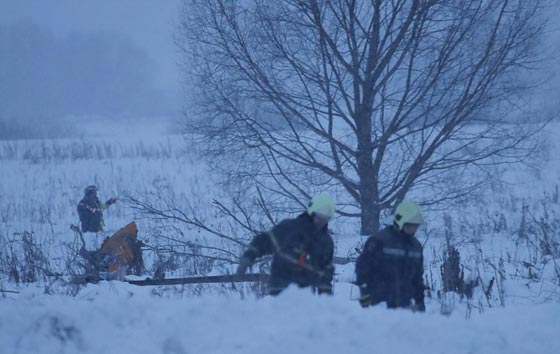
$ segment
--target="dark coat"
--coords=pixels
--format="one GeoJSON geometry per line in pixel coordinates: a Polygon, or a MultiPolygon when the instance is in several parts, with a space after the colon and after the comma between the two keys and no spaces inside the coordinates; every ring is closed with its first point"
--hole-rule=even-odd
{"type": "Polygon", "coordinates": [[[356,281],[363,295],[368,293],[372,299],[372,305],[386,300],[388,308],[407,307],[411,305],[411,300],[414,300],[416,305],[424,306],[423,263],[423,248],[419,241],[414,237],[404,233],[393,226],[388,226],[377,234],[369,238],[365,244],[363,252],[358,258],[356,265],[356,281]]]}
{"type": "Polygon", "coordinates": [[[105,203],[101,203],[99,199],[96,195],[87,195],[78,203],[77,210],[79,215],[82,228],[82,232],[98,232],[103,231],[104,224],[103,219],[102,211],[108,207],[105,203]]]}
{"type": "Polygon", "coordinates": [[[319,231],[313,223],[313,218],[305,212],[296,218],[283,220],[270,231],[256,235],[242,257],[252,262],[257,258],[267,255],[273,255],[269,285],[271,294],[278,294],[291,283],[295,283],[301,287],[312,286],[320,292],[332,293],[332,281],[334,270],[333,261],[334,244],[326,226],[319,231]]]}

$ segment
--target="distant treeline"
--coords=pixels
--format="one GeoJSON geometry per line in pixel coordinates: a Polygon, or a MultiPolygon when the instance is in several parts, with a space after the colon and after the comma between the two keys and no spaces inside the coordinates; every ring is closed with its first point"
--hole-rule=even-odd
{"type": "Polygon", "coordinates": [[[76,123],[72,122],[68,119],[54,119],[43,116],[35,116],[31,117],[26,115],[6,115],[0,117],[0,140],[30,139],[51,138],[60,138],[73,136],[79,131],[76,127],[76,123]]]}
{"type": "Polygon", "coordinates": [[[47,30],[30,23],[24,22],[9,26],[0,26],[0,119],[13,121],[12,117],[31,116],[59,116],[97,114],[110,115],[136,114],[141,113],[145,115],[161,113],[165,100],[164,94],[155,87],[156,64],[147,54],[128,39],[108,33],[85,34],[75,33],[62,38],[56,36],[47,30]]]}

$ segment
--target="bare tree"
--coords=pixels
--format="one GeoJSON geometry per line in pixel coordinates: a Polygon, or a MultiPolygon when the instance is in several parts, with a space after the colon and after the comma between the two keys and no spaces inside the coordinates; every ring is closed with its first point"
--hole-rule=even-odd
{"type": "Polygon", "coordinates": [[[408,194],[422,189],[424,205],[466,195],[486,180],[486,167],[520,160],[532,153],[535,145],[529,140],[541,127],[519,123],[523,94],[529,87],[526,71],[538,62],[536,47],[545,23],[540,1],[510,0],[306,0],[204,0],[186,0],[177,42],[184,55],[187,76],[195,88],[186,121],[197,148],[243,193],[255,192],[280,208],[287,203],[302,205],[317,190],[334,190],[342,215],[361,218],[361,235],[369,235],[378,230],[380,217],[408,194]]]}

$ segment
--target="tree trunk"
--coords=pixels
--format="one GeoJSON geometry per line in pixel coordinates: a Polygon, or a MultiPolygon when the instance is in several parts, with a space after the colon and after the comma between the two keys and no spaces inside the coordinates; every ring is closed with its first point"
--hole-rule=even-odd
{"type": "Polygon", "coordinates": [[[366,187],[361,190],[361,198],[362,196],[361,204],[361,227],[360,232],[361,236],[367,237],[371,236],[376,233],[379,229],[380,225],[379,221],[380,213],[380,208],[379,208],[375,198],[373,196],[372,190],[366,187]]]}
{"type": "Polygon", "coordinates": [[[371,116],[371,109],[362,107],[362,109],[357,111],[360,116],[357,120],[358,130],[358,136],[357,163],[360,182],[359,190],[360,194],[361,220],[361,227],[360,234],[365,237],[373,235],[379,230],[379,219],[380,211],[378,203],[379,198],[378,187],[372,159],[373,152],[373,148],[371,140],[372,131],[371,116]]]}

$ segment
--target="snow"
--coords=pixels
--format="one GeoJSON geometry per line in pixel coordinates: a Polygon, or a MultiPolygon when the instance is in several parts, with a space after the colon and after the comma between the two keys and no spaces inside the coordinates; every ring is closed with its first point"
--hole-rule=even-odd
{"type": "Polygon", "coordinates": [[[277,353],[407,353],[536,353],[543,354],[560,352],[560,303],[494,309],[467,319],[458,312],[449,317],[440,315],[438,310],[428,307],[427,313],[414,313],[404,310],[388,310],[379,305],[365,310],[342,294],[331,297],[316,297],[305,289],[290,288],[279,297],[249,298],[242,300],[234,296],[176,297],[164,297],[152,294],[152,290],[121,283],[102,283],[96,286],[90,286],[75,298],[55,295],[40,295],[29,289],[0,302],[0,341],[5,353],[147,353],[183,354],[188,353],[242,353],[246,354],[277,353]]]}
{"type": "MultiPolygon", "coordinates": [[[[555,265],[558,260],[537,253],[518,238],[522,205],[529,205],[539,221],[546,211],[550,220],[558,220],[560,206],[550,201],[560,173],[560,145],[555,140],[537,173],[522,166],[510,166],[501,177],[512,183],[508,187],[485,191],[484,198],[465,206],[428,212],[429,223],[417,235],[425,245],[426,283],[437,290],[446,230],[460,250],[466,278],[478,279],[487,287],[492,277],[497,279],[489,299],[479,285],[470,301],[451,295],[438,296],[435,290],[427,300],[427,313],[414,313],[404,310],[388,310],[381,306],[362,310],[357,301],[357,289],[348,283],[353,280],[353,263],[336,267],[335,296],[319,298],[305,289],[290,288],[278,297],[256,298],[247,286],[229,287],[139,287],[119,282],[103,282],[85,287],[72,296],[58,283],[41,282],[18,286],[0,275],[0,289],[13,290],[20,293],[0,293],[0,353],[156,353],[173,354],[196,353],[405,353],[560,353],[560,290],[555,265]],[[507,225],[496,228],[503,214],[507,225]],[[446,217],[453,222],[444,226],[446,217]]],[[[210,217],[213,223],[221,221],[210,207],[212,198],[220,195],[206,166],[183,149],[184,145],[181,136],[166,135],[167,129],[150,124],[149,131],[136,124],[135,132],[127,135],[118,129],[108,129],[109,135],[71,139],[0,142],[0,261],[4,250],[18,244],[21,231],[31,231],[55,271],[63,271],[73,251],[68,247],[75,239],[68,229],[69,224],[78,222],[75,207],[85,185],[99,184],[101,199],[128,194],[171,197],[182,207],[196,206],[201,218],[210,217]]],[[[337,256],[350,255],[364,240],[357,237],[357,227],[343,218],[337,218],[332,222],[337,256]]],[[[119,202],[105,213],[108,235],[137,216],[124,202],[119,202]]],[[[150,238],[155,242],[155,232],[162,230],[163,224],[147,219],[139,219],[140,239],[150,238]]],[[[194,241],[213,246],[221,242],[180,225],[173,225],[194,241]]],[[[208,275],[234,270],[230,264],[207,269],[199,265],[208,275]]],[[[151,271],[155,255],[146,253],[146,265],[151,271]]],[[[549,137],[557,136],[560,125],[549,126],[549,137]]],[[[239,249],[227,249],[235,255],[239,249]]]]}

